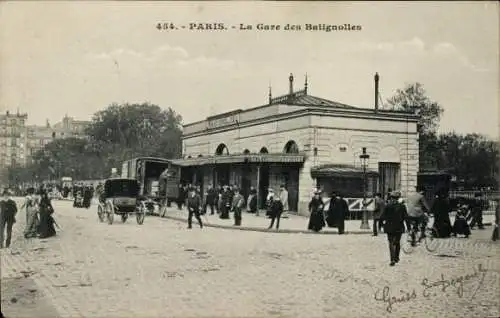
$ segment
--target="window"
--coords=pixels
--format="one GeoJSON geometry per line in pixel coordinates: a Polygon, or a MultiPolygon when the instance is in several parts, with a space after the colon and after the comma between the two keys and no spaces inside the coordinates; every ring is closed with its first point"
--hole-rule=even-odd
{"type": "Polygon", "coordinates": [[[388,194],[388,189],[396,190],[400,190],[400,163],[384,162],[379,163],[380,192],[384,195],[388,194]]]}

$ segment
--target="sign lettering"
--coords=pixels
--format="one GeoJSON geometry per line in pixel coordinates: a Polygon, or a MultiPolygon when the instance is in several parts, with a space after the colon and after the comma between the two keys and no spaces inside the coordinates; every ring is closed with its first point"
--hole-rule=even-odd
{"type": "Polygon", "coordinates": [[[231,115],[227,117],[212,119],[208,121],[207,126],[210,129],[217,128],[229,125],[236,124],[239,116],[236,113],[235,115],[231,115]]]}

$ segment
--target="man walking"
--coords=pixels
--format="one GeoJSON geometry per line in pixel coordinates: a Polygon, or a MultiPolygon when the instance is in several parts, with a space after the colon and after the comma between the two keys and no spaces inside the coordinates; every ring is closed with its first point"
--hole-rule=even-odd
{"type": "Polygon", "coordinates": [[[380,221],[380,218],[385,208],[385,200],[382,199],[382,197],[381,193],[377,193],[375,196],[375,208],[373,214],[373,236],[377,236],[378,235],[378,231],[381,231],[382,225],[380,221]]]}
{"type": "Polygon", "coordinates": [[[477,224],[479,229],[484,229],[483,220],[483,208],[484,204],[482,198],[481,199],[482,195],[480,192],[476,192],[478,193],[475,193],[475,198],[471,207],[471,211],[472,221],[470,224],[470,229],[473,229],[476,225],[477,224]]]}
{"type": "Polygon", "coordinates": [[[15,202],[9,196],[8,190],[4,190],[2,194],[2,198],[0,202],[0,248],[4,248],[4,235],[6,230],[5,247],[9,248],[11,243],[12,231],[13,226],[16,221],[15,217],[17,213],[17,206],[15,202]]]}
{"type": "Polygon", "coordinates": [[[234,224],[235,226],[239,226],[241,225],[242,215],[242,209],[244,206],[244,199],[240,192],[238,188],[233,188],[234,194],[232,204],[232,209],[234,212],[234,224]]]}
{"type": "Polygon", "coordinates": [[[404,222],[408,215],[406,210],[406,206],[398,201],[400,197],[400,192],[393,192],[390,197],[389,203],[388,203],[383,212],[380,219],[384,221],[384,229],[387,234],[389,246],[390,256],[390,266],[393,266],[400,261],[400,243],[402,234],[404,231],[404,222]]]}
{"type": "Polygon", "coordinates": [[[206,203],[205,203],[206,205],[204,209],[207,210],[207,207],[210,207],[210,215],[214,215],[214,209],[216,201],[216,198],[217,194],[214,188],[210,185],[208,191],[207,189],[206,203]]]}
{"type": "Polygon", "coordinates": [[[191,187],[189,195],[187,200],[188,216],[188,229],[192,229],[192,220],[193,214],[197,220],[201,229],[203,226],[202,221],[200,215],[201,204],[202,204],[200,195],[197,193],[195,187],[191,187]]]}

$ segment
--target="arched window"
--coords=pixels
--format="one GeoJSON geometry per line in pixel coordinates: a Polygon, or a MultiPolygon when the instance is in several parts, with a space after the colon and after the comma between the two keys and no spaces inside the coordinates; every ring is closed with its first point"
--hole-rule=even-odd
{"type": "Polygon", "coordinates": [[[229,155],[229,152],[227,146],[225,144],[221,143],[216,149],[216,150],[215,154],[218,155],[229,155]]]}
{"type": "Polygon", "coordinates": [[[250,151],[247,149],[246,148],[243,152],[243,154],[250,154],[250,151]]]}
{"type": "Polygon", "coordinates": [[[259,152],[259,153],[264,154],[265,154],[269,153],[267,148],[266,147],[262,147],[259,152]]]}
{"type": "Polygon", "coordinates": [[[287,142],[283,150],[284,153],[290,153],[288,154],[297,153],[299,152],[299,150],[298,146],[295,141],[291,140],[287,142]]]}

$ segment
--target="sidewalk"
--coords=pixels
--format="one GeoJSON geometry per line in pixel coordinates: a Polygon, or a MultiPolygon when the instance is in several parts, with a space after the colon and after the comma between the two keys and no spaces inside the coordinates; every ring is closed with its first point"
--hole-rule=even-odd
{"type": "MultiPolygon", "coordinates": [[[[248,231],[265,232],[293,233],[312,234],[338,234],[338,228],[333,228],[325,227],[318,233],[306,229],[309,221],[308,217],[288,214],[288,218],[281,218],[279,232],[275,229],[269,230],[270,220],[265,215],[265,211],[261,211],[259,216],[247,212],[243,212],[241,226],[234,226],[233,213],[230,213],[230,219],[220,219],[217,214],[211,215],[210,214],[202,215],[202,221],[205,226],[217,228],[248,231]]],[[[345,220],[345,234],[372,234],[373,219],[368,221],[370,229],[360,229],[361,220],[345,220]]],[[[176,207],[169,207],[163,218],[171,219],[187,223],[188,212],[184,209],[179,211],[176,207]]],[[[494,220],[494,215],[485,213],[483,216],[483,222],[485,226],[490,226],[494,220]]],[[[193,218],[193,225],[197,227],[197,221],[193,218]]],[[[450,215],[452,224],[454,221],[454,215],[450,215]]]]}
{"type": "MultiPolygon", "coordinates": [[[[288,218],[281,218],[279,232],[276,229],[268,230],[271,220],[265,216],[265,211],[262,211],[259,216],[247,212],[243,212],[242,217],[242,226],[234,226],[233,213],[230,213],[230,219],[220,219],[217,214],[211,215],[210,214],[202,215],[202,219],[204,226],[235,230],[239,230],[263,232],[296,233],[319,234],[338,234],[337,228],[331,228],[325,227],[318,233],[307,230],[309,219],[303,216],[293,215],[288,214],[288,218]]],[[[345,223],[345,234],[372,234],[371,223],[370,221],[370,229],[360,229],[361,220],[347,220],[345,223]]],[[[175,207],[168,208],[164,218],[180,221],[187,223],[188,212],[185,209],[179,210],[175,207]]],[[[192,226],[197,226],[197,222],[194,218],[192,226]]]]}

